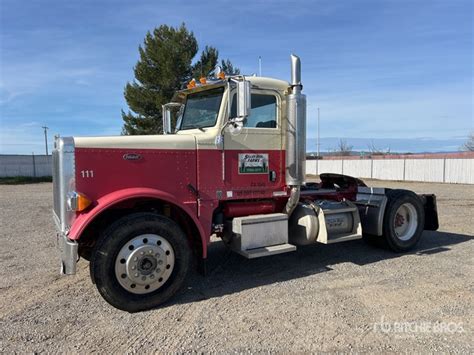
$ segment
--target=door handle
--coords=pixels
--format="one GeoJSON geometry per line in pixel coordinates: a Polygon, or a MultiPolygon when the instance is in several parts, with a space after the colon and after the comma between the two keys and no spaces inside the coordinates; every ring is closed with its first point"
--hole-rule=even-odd
{"type": "Polygon", "coordinates": [[[275,182],[276,180],[276,171],[273,171],[273,170],[269,172],[269,179],[271,182],[275,182]]]}

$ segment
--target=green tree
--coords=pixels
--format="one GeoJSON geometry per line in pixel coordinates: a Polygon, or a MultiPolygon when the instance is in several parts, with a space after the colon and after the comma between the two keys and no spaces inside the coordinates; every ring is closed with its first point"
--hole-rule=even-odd
{"type": "Polygon", "coordinates": [[[161,106],[170,100],[173,94],[191,74],[191,63],[198,50],[198,45],[193,33],[188,31],[183,23],[179,28],[175,28],[163,25],[155,29],[153,33],[147,32],[143,46],[139,47],[140,58],[134,69],[135,80],[125,86],[124,95],[128,106],[134,113],[129,111],[125,113],[122,109],[122,117],[124,121],[123,134],[157,134],[162,132],[162,119],[161,106]]]}
{"type": "Polygon", "coordinates": [[[240,69],[236,67],[235,68],[229,59],[226,60],[222,60],[221,62],[221,66],[224,72],[228,75],[233,75],[231,74],[239,75],[240,73],[240,69]]]}
{"type": "Polygon", "coordinates": [[[218,62],[218,51],[215,47],[206,46],[202,53],[200,58],[193,66],[192,70],[193,74],[192,77],[198,79],[202,77],[206,77],[208,73],[214,69],[218,62]]]}
{"type": "MultiPolygon", "coordinates": [[[[143,45],[139,46],[139,59],[134,69],[135,80],[126,84],[124,91],[124,95],[130,110],[126,112],[122,111],[122,118],[124,122],[122,133],[127,135],[158,134],[162,133],[162,105],[170,101],[175,91],[181,89],[183,84],[193,77],[197,80],[202,76],[206,76],[215,66],[218,62],[218,49],[207,45],[198,60],[193,66],[192,61],[198,50],[198,44],[193,32],[189,31],[183,23],[181,26],[176,28],[163,25],[146,34],[143,45]]],[[[235,71],[231,62],[227,59],[223,64],[235,71]]]]}

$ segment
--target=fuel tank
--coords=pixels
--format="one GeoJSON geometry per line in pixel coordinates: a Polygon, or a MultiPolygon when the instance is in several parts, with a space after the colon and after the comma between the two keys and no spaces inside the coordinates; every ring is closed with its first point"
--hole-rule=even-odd
{"type": "Polygon", "coordinates": [[[292,214],[289,221],[289,242],[296,245],[309,245],[317,242],[326,244],[355,239],[360,239],[362,235],[361,225],[357,207],[349,201],[315,201],[311,203],[299,203],[292,214]]]}

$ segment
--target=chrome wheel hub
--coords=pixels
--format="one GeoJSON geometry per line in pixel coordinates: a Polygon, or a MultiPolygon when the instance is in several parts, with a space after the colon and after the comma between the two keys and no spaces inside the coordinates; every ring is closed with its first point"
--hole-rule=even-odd
{"type": "Polygon", "coordinates": [[[394,228],[397,238],[403,241],[407,241],[413,237],[417,229],[418,225],[418,215],[416,210],[414,206],[410,203],[403,204],[397,209],[394,220],[394,228]]]}
{"type": "Polygon", "coordinates": [[[175,258],[174,251],[170,243],[164,238],[160,236],[152,234],[145,234],[134,238],[129,241],[122,247],[117,256],[115,263],[115,273],[119,284],[129,292],[137,294],[144,294],[152,292],[161,287],[169,278],[173,270],[175,262],[175,258]]]}

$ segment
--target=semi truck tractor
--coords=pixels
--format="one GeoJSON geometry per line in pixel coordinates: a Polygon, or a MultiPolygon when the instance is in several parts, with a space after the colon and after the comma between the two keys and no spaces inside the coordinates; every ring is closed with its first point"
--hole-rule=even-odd
{"type": "Polygon", "coordinates": [[[191,81],[186,88],[175,93],[170,103],[163,105],[163,135],[101,137],[56,137],[53,156],[54,219],[57,227],[57,240],[63,274],[75,274],[79,257],[89,261],[91,279],[104,299],[118,309],[134,312],[156,307],[171,298],[183,285],[191,267],[197,267],[205,273],[211,236],[220,237],[227,247],[244,257],[250,259],[292,252],[307,245],[336,243],[359,239],[383,244],[395,252],[406,252],[417,244],[424,230],[437,230],[438,220],[435,195],[421,195],[405,190],[368,187],[362,180],[349,176],[329,173],[320,175],[320,182],[306,182],[306,98],[302,91],[300,58],[291,55],[291,82],[256,76],[226,75],[217,68],[210,77],[191,81]]]}

